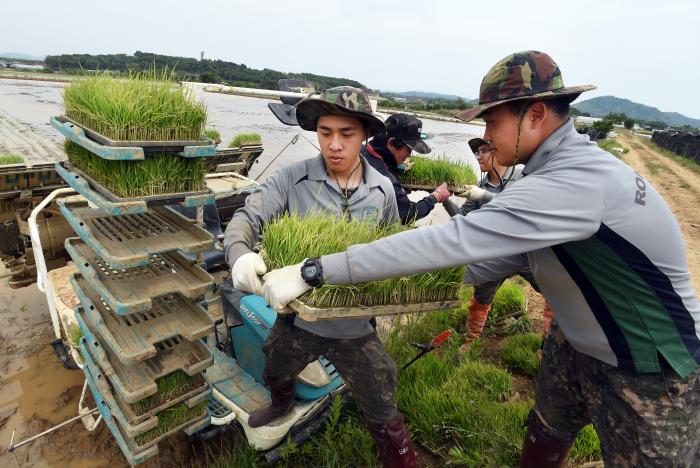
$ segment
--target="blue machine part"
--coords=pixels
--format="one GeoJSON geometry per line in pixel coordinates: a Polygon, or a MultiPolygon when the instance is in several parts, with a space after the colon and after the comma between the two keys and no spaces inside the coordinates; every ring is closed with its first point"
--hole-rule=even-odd
{"type": "MultiPolygon", "coordinates": [[[[232,327],[231,332],[236,359],[241,367],[258,382],[263,383],[263,373],[265,362],[265,357],[263,351],[263,345],[278,315],[269,306],[262,297],[255,295],[249,295],[242,298],[240,302],[240,314],[244,324],[240,326],[232,327]]],[[[332,364],[324,357],[320,355],[319,360],[329,374],[331,382],[324,386],[318,388],[297,381],[295,389],[298,398],[305,400],[315,400],[325,395],[340,386],[343,382],[341,377],[332,364]]]]}

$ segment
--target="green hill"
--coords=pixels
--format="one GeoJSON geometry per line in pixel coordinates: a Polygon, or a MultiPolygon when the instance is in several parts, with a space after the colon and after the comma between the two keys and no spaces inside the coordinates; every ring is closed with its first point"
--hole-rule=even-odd
{"type": "Polygon", "coordinates": [[[48,55],[45,60],[46,66],[54,71],[79,72],[83,70],[99,70],[125,73],[132,69],[141,70],[156,66],[159,70],[167,67],[173,69],[183,79],[192,79],[208,82],[214,82],[218,83],[224,81],[232,85],[241,86],[249,86],[267,89],[277,89],[277,80],[285,78],[302,78],[313,82],[319,90],[337,86],[346,85],[367,89],[363,84],[353,80],[306,73],[286,73],[266,68],[262,70],[249,68],[244,64],[238,64],[226,61],[205,59],[199,60],[194,58],[169,56],[137,51],[133,55],[123,54],[98,55],[78,54],[48,55]]]}
{"type": "Polygon", "coordinates": [[[613,96],[601,96],[573,104],[573,106],[580,111],[589,113],[595,117],[603,117],[610,113],[624,113],[629,117],[637,120],[652,121],[660,121],[672,126],[681,126],[688,125],[693,127],[700,128],[700,120],[691,118],[676,112],[663,112],[656,108],[613,96]]]}

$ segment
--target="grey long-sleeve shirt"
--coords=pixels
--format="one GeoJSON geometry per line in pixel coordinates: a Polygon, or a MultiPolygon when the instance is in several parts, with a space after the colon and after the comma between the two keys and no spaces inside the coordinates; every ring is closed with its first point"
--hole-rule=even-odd
{"type": "Polygon", "coordinates": [[[512,274],[529,265],[552,308],[558,322],[574,349],[612,365],[641,372],[660,372],[659,354],[680,376],[687,376],[700,362],[700,306],[690,280],[682,235],[671,211],[652,185],[628,166],[599,148],[585,136],[577,134],[570,119],[547,138],[529,159],[523,171],[525,176],[484,206],[466,216],[457,216],[442,224],[401,233],[369,244],[352,246],[345,252],[322,257],[325,282],[333,284],[362,282],[469,264],[468,283],[477,284],[512,274]]]}
{"type": "MultiPolygon", "coordinates": [[[[253,250],[266,224],[276,217],[288,212],[302,216],[312,213],[322,212],[343,217],[343,198],[336,182],[328,176],[322,156],[316,157],[284,166],[273,174],[247,197],[245,206],[236,211],[225,232],[224,247],[227,263],[232,266],[240,256],[253,250]]],[[[364,174],[362,182],[349,199],[349,214],[354,219],[390,224],[399,221],[394,191],[390,181],[383,176],[362,159],[364,174]]],[[[329,338],[350,339],[364,336],[373,331],[368,319],[340,319],[309,322],[296,317],[295,325],[312,333],[329,338]]]]}

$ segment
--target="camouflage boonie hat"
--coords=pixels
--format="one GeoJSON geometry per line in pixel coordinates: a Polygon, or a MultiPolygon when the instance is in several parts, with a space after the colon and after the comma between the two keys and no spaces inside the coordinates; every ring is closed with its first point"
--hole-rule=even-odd
{"type": "Polygon", "coordinates": [[[386,128],[384,122],[373,115],[370,100],[362,89],[346,86],[341,86],[326,90],[317,98],[308,99],[301,102],[297,105],[296,112],[297,121],[302,129],[310,131],[316,131],[318,118],[325,115],[339,115],[356,117],[369,125],[370,137],[385,132],[386,128]]]}
{"type": "Polygon", "coordinates": [[[488,142],[485,140],[481,138],[473,138],[468,141],[468,144],[473,153],[476,155],[478,150],[480,146],[484,145],[488,145],[490,146],[488,142]]]}
{"type": "Polygon", "coordinates": [[[544,99],[568,96],[573,102],[581,93],[597,88],[591,85],[565,87],[559,67],[549,55],[538,51],[525,51],[512,54],[504,58],[491,68],[484,77],[481,84],[478,105],[471,109],[458,113],[456,117],[468,122],[480,116],[487,110],[508,101],[530,99],[544,99]]]}

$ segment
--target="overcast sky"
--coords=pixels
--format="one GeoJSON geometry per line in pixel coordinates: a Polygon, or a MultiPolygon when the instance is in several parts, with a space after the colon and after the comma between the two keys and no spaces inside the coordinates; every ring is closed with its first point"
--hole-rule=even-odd
{"type": "Polygon", "coordinates": [[[197,57],[202,50],[206,57],[288,72],[307,72],[355,79],[372,88],[397,91],[418,90],[477,97],[481,78],[492,65],[510,52],[531,49],[547,52],[559,63],[566,85],[595,84],[599,89],[585,94],[579,100],[601,95],[613,95],[700,119],[700,0],[634,1],[561,1],[513,0],[452,1],[424,0],[325,1],[153,0],[4,1],[0,9],[0,50],[37,55],[68,53],[131,53],[137,50],[170,55],[197,57]]]}

